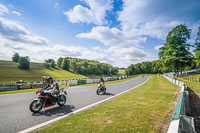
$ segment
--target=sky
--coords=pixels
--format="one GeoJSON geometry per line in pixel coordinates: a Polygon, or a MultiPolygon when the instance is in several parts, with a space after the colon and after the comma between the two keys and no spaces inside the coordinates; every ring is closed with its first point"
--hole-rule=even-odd
{"type": "Polygon", "coordinates": [[[165,1],[157,0],[14,0],[0,0],[0,60],[11,60],[13,54],[17,52],[22,56],[29,56],[31,62],[44,62],[45,59],[53,59],[57,60],[60,57],[71,57],[95,60],[113,65],[113,66],[123,68],[127,67],[131,64],[141,63],[139,62],[158,60],[158,50],[165,42],[166,37],[169,31],[179,24],[184,24],[188,26],[191,30],[192,28],[191,39],[187,41],[193,45],[197,30],[200,25],[200,0],[169,0],[165,1]]]}

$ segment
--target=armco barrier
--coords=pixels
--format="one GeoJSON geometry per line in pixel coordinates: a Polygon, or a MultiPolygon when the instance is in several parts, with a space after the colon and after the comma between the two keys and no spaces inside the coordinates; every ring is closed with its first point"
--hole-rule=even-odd
{"type": "Polygon", "coordinates": [[[86,84],[86,80],[78,80],[78,85],[86,84]]]}
{"type": "Polygon", "coordinates": [[[5,85],[6,84],[0,84],[0,92],[3,91],[16,90],[18,89],[18,85],[14,85],[10,84],[9,86],[9,84],[5,85]]]}
{"type": "Polygon", "coordinates": [[[92,84],[93,82],[93,80],[91,79],[86,79],[86,84],[92,84]]]}
{"type": "MultiPolygon", "coordinates": [[[[46,85],[41,82],[28,82],[28,83],[21,85],[22,86],[15,84],[0,84],[0,91],[4,91],[15,90],[22,89],[37,88],[42,88],[46,85]]],[[[67,86],[71,86],[80,84],[84,84],[88,83],[87,84],[97,83],[101,80],[99,79],[77,79],[73,80],[55,80],[59,85],[63,84],[67,84],[67,86]]],[[[104,81],[111,81],[123,79],[130,78],[138,75],[132,75],[134,76],[130,76],[116,77],[104,77],[104,81]]]]}
{"type": "Polygon", "coordinates": [[[78,80],[70,80],[68,81],[69,85],[69,86],[78,85],[78,80]]]}
{"type": "Polygon", "coordinates": [[[177,102],[176,107],[174,111],[170,125],[168,129],[168,133],[196,133],[194,125],[194,121],[193,117],[188,116],[190,115],[189,94],[187,88],[184,83],[178,80],[176,80],[172,78],[165,76],[163,76],[173,83],[181,87],[182,88],[177,102]]]}

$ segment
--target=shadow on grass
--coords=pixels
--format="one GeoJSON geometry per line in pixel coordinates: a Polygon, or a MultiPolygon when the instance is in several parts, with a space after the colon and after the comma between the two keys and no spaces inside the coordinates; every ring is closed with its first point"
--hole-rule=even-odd
{"type": "Polygon", "coordinates": [[[199,133],[200,133],[200,98],[193,90],[188,87],[187,90],[188,88],[189,95],[189,99],[191,111],[191,116],[194,117],[195,127],[196,131],[199,133]]]}
{"type": "Polygon", "coordinates": [[[72,112],[72,109],[76,108],[72,105],[66,105],[59,107],[61,106],[54,105],[55,107],[49,109],[43,110],[45,111],[41,111],[38,113],[34,113],[31,115],[36,116],[50,116],[48,117],[55,116],[62,116],[71,112],[72,112]]]}

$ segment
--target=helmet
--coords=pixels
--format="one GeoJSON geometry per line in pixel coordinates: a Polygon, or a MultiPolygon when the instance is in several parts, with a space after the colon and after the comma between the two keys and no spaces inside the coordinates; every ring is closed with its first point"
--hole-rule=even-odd
{"type": "Polygon", "coordinates": [[[100,80],[102,81],[103,79],[101,76],[100,80]]]}
{"type": "Polygon", "coordinates": [[[53,78],[52,77],[48,77],[47,82],[48,80],[48,83],[52,84],[53,82],[53,78]]]}

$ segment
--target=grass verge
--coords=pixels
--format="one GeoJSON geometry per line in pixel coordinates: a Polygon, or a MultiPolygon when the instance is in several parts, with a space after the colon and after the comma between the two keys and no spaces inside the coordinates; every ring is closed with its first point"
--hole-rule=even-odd
{"type": "MultiPolygon", "coordinates": [[[[184,79],[185,78],[175,77],[175,79],[183,81],[186,85],[187,86],[190,88],[196,93],[200,95],[200,82],[196,82],[184,79]]],[[[200,75],[196,75],[196,77],[200,77],[200,75]]]]}
{"type": "Polygon", "coordinates": [[[175,96],[175,93],[178,88],[179,87],[171,83],[163,77],[153,76],[148,82],[141,86],[127,93],[116,98],[96,106],[72,116],[68,117],[50,125],[41,129],[34,131],[34,133],[65,132],[96,132],[94,133],[105,132],[148,132],[153,133],[160,132],[164,121],[168,114],[173,108],[173,100],[175,96]]]}

